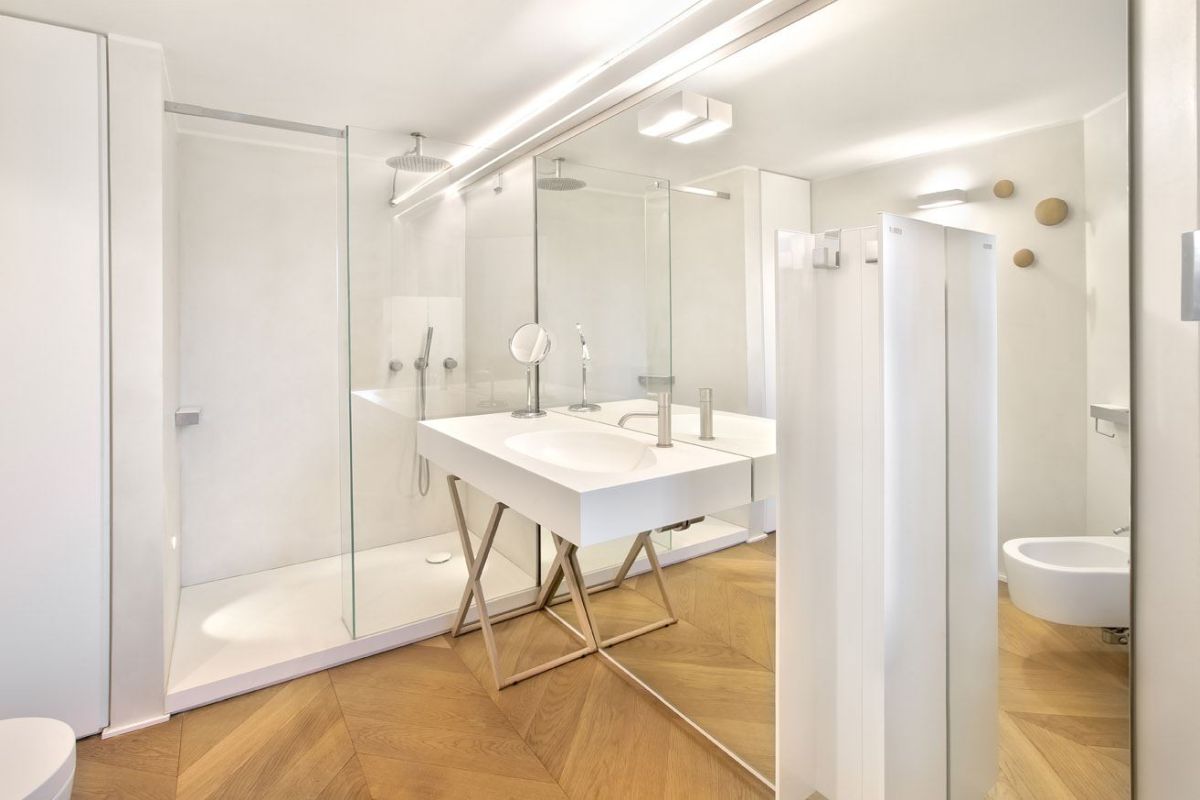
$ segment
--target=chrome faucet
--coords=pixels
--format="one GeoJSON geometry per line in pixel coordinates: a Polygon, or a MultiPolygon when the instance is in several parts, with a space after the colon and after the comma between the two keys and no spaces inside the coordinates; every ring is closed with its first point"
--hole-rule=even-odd
{"type": "Polygon", "coordinates": [[[581,323],[575,323],[578,332],[581,348],[582,395],[581,402],[569,406],[568,410],[574,412],[594,412],[602,410],[599,405],[589,402],[587,391],[587,378],[591,360],[590,353],[583,331],[581,323]]]}
{"type": "Polygon", "coordinates": [[[699,388],[699,395],[700,421],[700,440],[705,441],[711,441],[715,439],[713,432],[713,390],[710,388],[699,388]]]}
{"type": "Polygon", "coordinates": [[[618,426],[623,427],[629,419],[636,417],[653,417],[657,419],[657,447],[664,448],[673,447],[671,425],[671,394],[669,390],[656,393],[657,399],[657,411],[653,413],[649,412],[632,412],[624,414],[618,421],[618,426]]]}

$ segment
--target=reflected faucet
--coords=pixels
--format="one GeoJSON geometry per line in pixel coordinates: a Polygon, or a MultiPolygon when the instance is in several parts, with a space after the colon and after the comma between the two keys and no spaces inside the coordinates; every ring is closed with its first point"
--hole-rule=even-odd
{"type": "Polygon", "coordinates": [[[657,411],[653,413],[649,412],[632,412],[624,414],[618,422],[618,427],[624,427],[628,420],[635,417],[653,417],[657,419],[657,448],[673,447],[671,424],[671,392],[667,390],[657,393],[657,411]]]}

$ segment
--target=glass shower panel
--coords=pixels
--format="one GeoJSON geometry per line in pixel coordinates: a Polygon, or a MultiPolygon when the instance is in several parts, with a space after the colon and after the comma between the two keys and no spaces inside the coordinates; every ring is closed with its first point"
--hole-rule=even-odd
{"type": "MultiPolygon", "coordinates": [[[[438,159],[457,164],[478,149],[409,135],[351,127],[347,137],[347,167],[349,424],[352,537],[351,577],[355,636],[426,622],[436,631],[457,607],[467,574],[445,474],[417,453],[417,425],[421,420],[503,411],[512,401],[511,366],[499,356],[506,353],[507,319],[500,313],[503,286],[513,293],[505,313],[525,322],[532,317],[532,178],[524,191],[528,207],[521,227],[521,181],[509,179],[500,193],[491,187],[439,194],[415,206],[407,198],[440,172],[438,159]],[[516,240],[524,233],[529,257],[523,258],[516,240]],[[491,246],[503,238],[509,249],[491,246]]],[[[482,581],[489,598],[517,597],[536,584],[536,538],[531,525],[512,514],[504,521],[482,581]]],[[[470,530],[490,511],[492,500],[461,486],[470,530]]]]}
{"type": "MultiPolygon", "coordinates": [[[[605,424],[615,424],[626,410],[654,410],[647,394],[671,386],[670,189],[665,179],[574,163],[563,159],[536,158],[538,321],[549,330],[555,347],[540,369],[542,407],[605,424]],[[583,398],[585,371],[587,386],[587,402],[583,398]]],[[[633,540],[632,536],[579,551],[582,570],[596,582],[622,562],[633,540]]],[[[542,531],[542,569],[548,568],[553,553],[548,531],[542,531]]],[[[660,550],[670,549],[670,533],[653,534],[660,550]]]]}

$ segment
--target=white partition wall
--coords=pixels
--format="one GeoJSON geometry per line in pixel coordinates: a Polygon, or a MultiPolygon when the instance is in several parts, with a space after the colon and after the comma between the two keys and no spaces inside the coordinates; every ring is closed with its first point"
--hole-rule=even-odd
{"type": "MultiPolygon", "coordinates": [[[[0,386],[0,537],[4,543],[0,564],[0,716],[51,716],[67,721],[79,736],[95,733],[108,722],[108,491],[105,225],[103,40],[96,35],[0,16],[0,185],[0,275],[0,359],[6,370],[0,386]]],[[[144,654],[162,665],[159,653],[144,654]]]]}
{"type": "Polygon", "coordinates": [[[780,515],[778,600],[781,618],[801,621],[799,628],[778,631],[779,674],[790,676],[779,685],[779,796],[880,799],[982,798],[994,783],[997,765],[995,263],[992,237],[883,213],[879,227],[841,232],[838,267],[814,267],[813,249],[827,242],[810,234],[780,233],[778,244],[780,515]]]}

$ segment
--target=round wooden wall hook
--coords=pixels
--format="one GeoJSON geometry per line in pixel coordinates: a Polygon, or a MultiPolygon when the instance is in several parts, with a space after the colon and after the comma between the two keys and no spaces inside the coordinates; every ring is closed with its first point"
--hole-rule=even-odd
{"type": "Polygon", "coordinates": [[[1019,250],[1014,253],[1013,262],[1017,267],[1024,268],[1031,266],[1035,260],[1035,256],[1032,250],[1025,248],[1019,250]]]}
{"type": "Polygon", "coordinates": [[[1051,197],[1042,200],[1035,207],[1035,217],[1039,223],[1048,226],[1054,226],[1060,224],[1067,218],[1069,209],[1068,204],[1060,198],[1051,197]]]}

